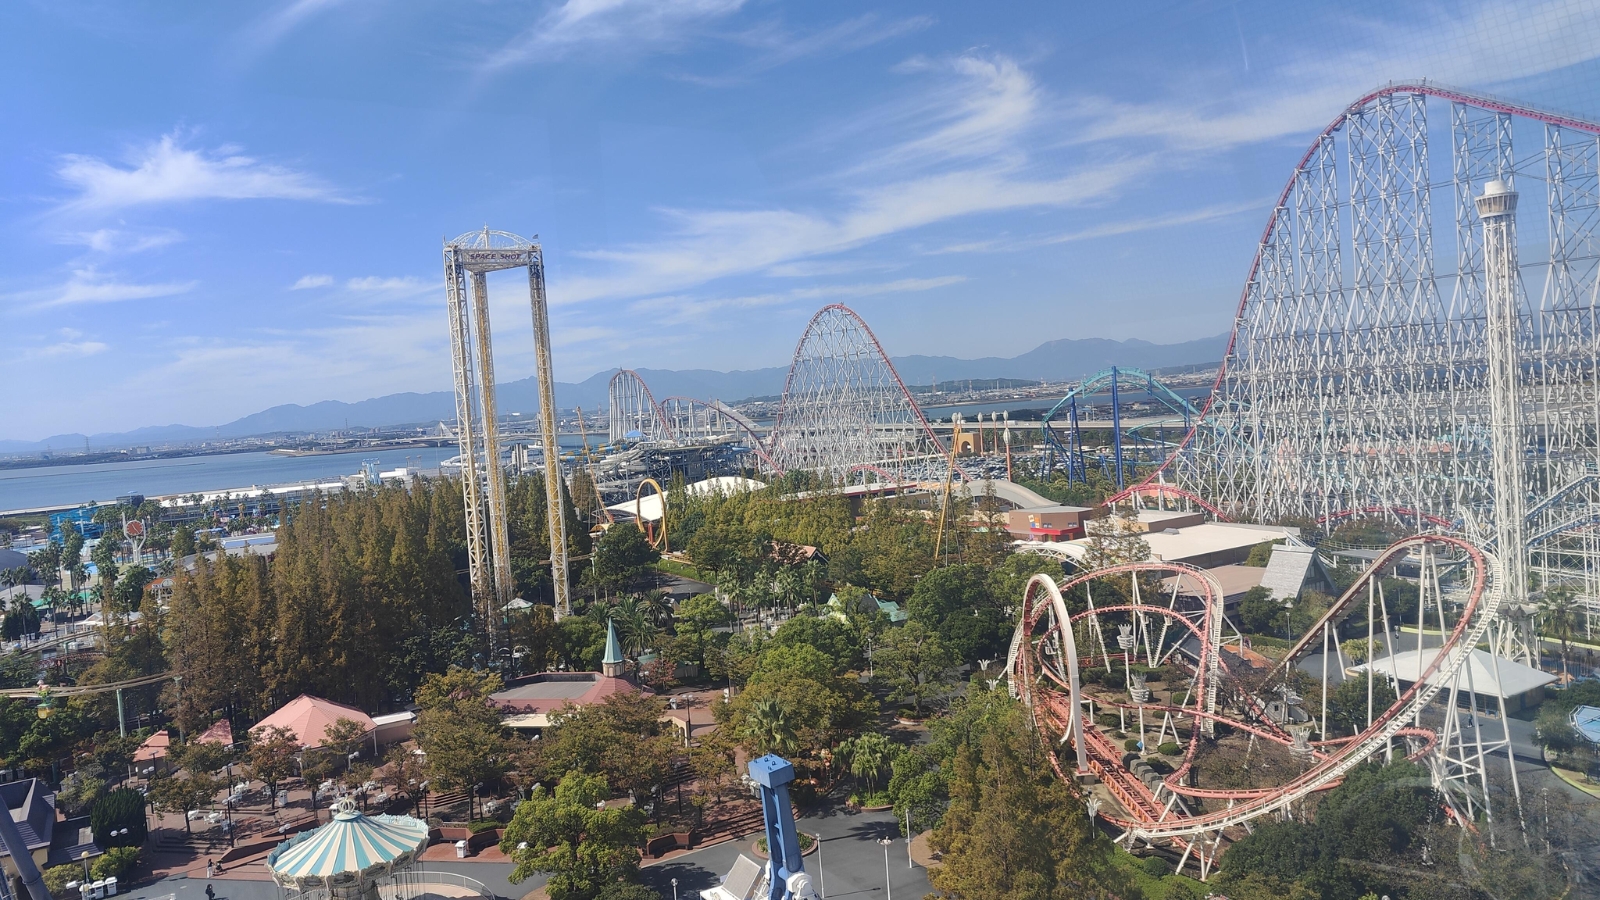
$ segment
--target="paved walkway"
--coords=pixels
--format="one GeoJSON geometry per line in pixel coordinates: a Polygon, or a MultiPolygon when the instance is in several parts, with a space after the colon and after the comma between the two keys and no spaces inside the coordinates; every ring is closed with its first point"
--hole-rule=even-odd
{"type": "MultiPolygon", "coordinates": [[[[805,857],[806,866],[829,896],[860,898],[867,894],[883,898],[886,874],[894,891],[904,897],[921,897],[931,891],[915,840],[909,850],[890,812],[867,813],[830,805],[811,811],[799,821],[803,830],[821,837],[819,851],[805,857]],[[878,842],[886,837],[892,841],[886,848],[878,842]]],[[[740,854],[749,855],[754,833],[730,841],[645,862],[641,880],[665,898],[674,897],[672,879],[677,879],[677,897],[692,900],[699,891],[718,884],[740,854]]],[[[124,893],[131,900],[203,900],[205,885],[212,884],[219,900],[279,900],[277,891],[260,860],[240,865],[207,882],[202,864],[193,877],[177,871],[139,885],[124,893]]],[[[513,886],[508,879],[514,867],[508,862],[488,861],[481,856],[466,860],[423,861],[422,870],[456,873],[483,883],[498,897],[513,900],[528,897],[542,900],[543,877],[533,877],[513,886]]]]}

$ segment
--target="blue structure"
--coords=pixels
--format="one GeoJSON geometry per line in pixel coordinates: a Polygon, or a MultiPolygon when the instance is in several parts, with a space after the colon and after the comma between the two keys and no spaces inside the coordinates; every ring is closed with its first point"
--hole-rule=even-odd
{"type": "Polygon", "coordinates": [[[770,860],[770,880],[768,900],[798,900],[812,895],[810,879],[806,876],[787,786],[794,780],[795,772],[791,762],[775,755],[769,754],[749,763],[749,773],[759,787],[770,860]]]}
{"type": "Polygon", "coordinates": [[[64,528],[71,528],[76,530],[86,539],[100,538],[104,533],[104,525],[92,520],[99,507],[93,505],[51,514],[51,539],[58,543],[65,543],[64,528]]]}
{"type": "Polygon", "coordinates": [[[1137,369],[1112,367],[1086,378],[1043,417],[1041,428],[1046,451],[1043,455],[1041,477],[1048,477],[1056,466],[1063,466],[1070,481],[1086,482],[1090,462],[1084,448],[1081,419],[1088,418],[1095,405],[1091,399],[1102,392],[1109,392],[1111,431],[1111,459],[1103,453],[1097,455],[1098,468],[1121,489],[1134,474],[1137,463],[1162,462],[1190,428],[1198,413],[1193,405],[1144,371],[1137,369]],[[1149,404],[1162,410],[1171,419],[1124,430],[1122,419],[1123,391],[1133,393],[1130,402],[1149,404]],[[1176,427],[1168,434],[1167,421],[1176,427]]]}

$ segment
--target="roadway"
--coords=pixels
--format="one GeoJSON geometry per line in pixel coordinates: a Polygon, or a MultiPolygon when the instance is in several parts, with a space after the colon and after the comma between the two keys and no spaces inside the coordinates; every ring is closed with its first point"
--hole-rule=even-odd
{"type": "MultiPolygon", "coordinates": [[[[808,812],[799,822],[802,830],[822,837],[820,851],[805,857],[806,868],[825,889],[825,897],[918,899],[932,891],[924,868],[908,865],[907,844],[890,812],[862,812],[831,804],[808,812]],[[888,883],[891,891],[885,891],[885,848],[877,842],[886,837],[895,839],[888,849],[888,883]]],[[[648,861],[642,871],[642,881],[667,899],[674,896],[671,880],[677,878],[677,897],[690,900],[700,891],[717,885],[741,853],[756,858],[750,846],[757,834],[743,839],[711,846],[652,863],[648,861]]],[[[498,897],[516,900],[527,895],[546,881],[541,875],[514,885],[508,880],[513,868],[509,863],[459,861],[444,862],[430,861],[419,867],[427,871],[451,872],[478,880],[498,897]]],[[[124,894],[132,900],[202,900],[207,881],[178,874],[137,886],[124,894]]],[[[210,881],[219,900],[282,900],[272,881],[225,877],[210,881]]]]}

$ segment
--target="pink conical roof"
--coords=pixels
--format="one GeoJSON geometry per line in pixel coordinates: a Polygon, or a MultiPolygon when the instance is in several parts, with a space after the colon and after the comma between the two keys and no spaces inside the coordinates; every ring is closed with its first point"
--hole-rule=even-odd
{"type": "Polygon", "coordinates": [[[281,727],[290,729],[302,747],[313,748],[322,746],[327,728],[341,718],[351,719],[361,723],[368,733],[376,727],[372,718],[359,709],[308,695],[302,694],[255,725],[251,730],[281,727]]]}

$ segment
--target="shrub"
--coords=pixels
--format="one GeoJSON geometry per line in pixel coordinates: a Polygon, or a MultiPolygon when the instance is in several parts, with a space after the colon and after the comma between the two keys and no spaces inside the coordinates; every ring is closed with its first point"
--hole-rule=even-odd
{"type": "Polygon", "coordinates": [[[1104,727],[1116,729],[1120,728],[1121,720],[1118,715],[1109,713],[1102,713],[1096,716],[1097,723],[1104,727]]]}
{"type": "Polygon", "coordinates": [[[1140,740],[1133,738],[1129,738],[1124,743],[1124,749],[1128,752],[1137,752],[1139,749],[1140,740]]]}
{"type": "Polygon", "coordinates": [[[82,875],[82,867],[75,864],[69,864],[52,867],[44,870],[42,876],[46,887],[54,898],[58,900],[66,900],[70,897],[76,897],[79,893],[76,888],[68,889],[67,884],[80,880],[82,875]]]}
{"type": "Polygon", "coordinates": [[[1171,868],[1165,859],[1157,856],[1150,856],[1142,859],[1140,865],[1143,871],[1148,875],[1155,878],[1159,878],[1169,874],[1171,868]]]}
{"type": "Polygon", "coordinates": [[[497,820],[489,819],[484,820],[479,820],[469,823],[468,827],[469,833],[476,834],[504,827],[504,823],[497,820]]]}
{"type": "MultiPolygon", "coordinates": [[[[815,843],[815,838],[808,833],[801,831],[797,839],[802,853],[808,851],[815,843]]],[[[767,837],[763,836],[757,839],[756,845],[759,851],[763,853],[768,853],[767,837]]]]}
{"type": "Polygon", "coordinates": [[[140,856],[140,849],[136,847],[127,846],[111,848],[91,864],[91,874],[95,881],[115,876],[119,877],[136,864],[140,856]]]}
{"type": "Polygon", "coordinates": [[[106,849],[123,846],[134,847],[142,846],[147,836],[147,829],[145,821],[145,797],[139,792],[130,788],[118,788],[103,795],[93,808],[89,819],[95,843],[106,849]],[[127,828],[127,834],[112,837],[111,831],[127,828]]]}
{"type": "Polygon", "coordinates": [[[1178,756],[1181,752],[1181,747],[1176,741],[1168,741],[1160,744],[1157,749],[1160,754],[1168,756],[1178,756]]]}

